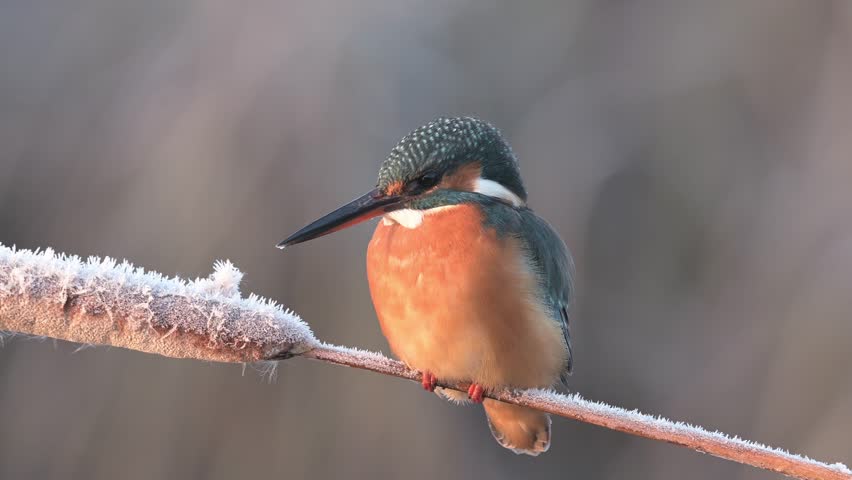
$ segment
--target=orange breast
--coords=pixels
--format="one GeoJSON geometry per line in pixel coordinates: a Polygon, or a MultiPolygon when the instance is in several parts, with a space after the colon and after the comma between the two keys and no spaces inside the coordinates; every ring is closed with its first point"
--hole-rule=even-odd
{"type": "Polygon", "coordinates": [[[430,371],[443,380],[474,381],[488,387],[508,385],[520,387],[549,386],[557,380],[564,364],[566,354],[559,326],[547,316],[536,300],[536,284],[515,239],[498,237],[496,231],[482,227],[482,214],[478,206],[463,204],[428,214],[417,228],[411,229],[395,224],[379,223],[368,248],[367,267],[372,298],[383,332],[395,354],[413,368],[430,371]]]}

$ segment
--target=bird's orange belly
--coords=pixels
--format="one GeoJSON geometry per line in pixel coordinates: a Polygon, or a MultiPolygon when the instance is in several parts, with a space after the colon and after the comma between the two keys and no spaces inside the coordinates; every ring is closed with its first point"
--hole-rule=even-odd
{"type": "Polygon", "coordinates": [[[373,302],[384,334],[395,354],[412,368],[431,372],[442,380],[475,382],[487,387],[510,386],[520,387],[549,386],[556,382],[565,364],[566,352],[560,326],[546,315],[536,298],[536,284],[516,242],[510,238],[500,238],[493,229],[483,228],[480,210],[476,205],[458,205],[426,216],[418,227],[411,229],[394,223],[380,222],[370,243],[367,256],[368,275],[373,302]]]}

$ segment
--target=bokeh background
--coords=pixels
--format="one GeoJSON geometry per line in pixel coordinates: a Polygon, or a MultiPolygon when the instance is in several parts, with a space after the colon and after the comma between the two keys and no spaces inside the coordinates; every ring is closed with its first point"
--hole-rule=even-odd
{"type": "MultiPolygon", "coordinates": [[[[247,273],[242,289],[271,297],[297,310],[324,340],[387,351],[369,300],[363,257],[372,226],[362,226],[282,253],[272,246],[299,226],[374,186],[377,167],[401,135],[438,115],[474,114],[501,126],[519,156],[533,207],[553,224],[574,251],[579,274],[579,296],[574,325],[576,369],[571,388],[593,398],[730,432],[826,460],[852,463],[852,294],[852,2],[781,0],[706,2],[658,1],[339,1],[3,0],[0,4],[0,242],[29,248],[51,246],[68,253],[117,256],[170,275],[206,276],[214,259],[229,258],[247,273]]],[[[127,351],[28,339],[7,339],[0,351],[0,479],[305,478],[539,478],[770,479],[778,476],[663,444],[557,418],[552,451],[536,459],[515,456],[495,445],[479,408],[451,406],[404,381],[297,359],[282,363],[271,383],[258,369],[160,358],[127,351]]]]}

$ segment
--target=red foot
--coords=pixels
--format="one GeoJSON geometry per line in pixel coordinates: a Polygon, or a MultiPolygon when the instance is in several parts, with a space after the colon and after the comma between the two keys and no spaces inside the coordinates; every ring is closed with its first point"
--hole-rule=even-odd
{"type": "Polygon", "coordinates": [[[430,372],[426,371],[422,373],[422,377],[421,382],[424,389],[430,392],[434,391],[436,387],[437,381],[436,377],[430,372]]]}
{"type": "Polygon", "coordinates": [[[483,387],[477,384],[472,383],[468,390],[468,396],[471,401],[478,404],[483,402],[483,387]]]}

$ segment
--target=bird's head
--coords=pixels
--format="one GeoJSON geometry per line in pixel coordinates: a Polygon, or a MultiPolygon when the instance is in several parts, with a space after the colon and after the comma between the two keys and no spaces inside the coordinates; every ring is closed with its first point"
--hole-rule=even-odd
{"type": "Polygon", "coordinates": [[[443,206],[447,191],[474,192],[492,197],[517,207],[525,205],[526,195],[516,159],[511,149],[498,130],[484,121],[469,117],[447,118],[441,117],[406,134],[393,149],[380,168],[376,188],[369,192],[306,226],[277,245],[282,248],[304,242],[340,230],[378,216],[405,209],[424,210],[443,206]]]}

